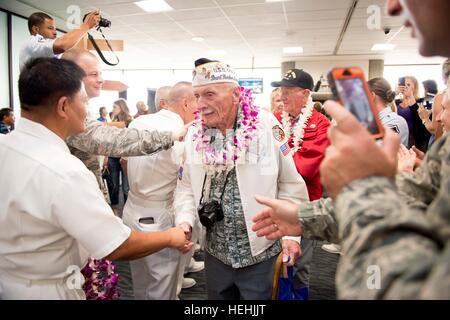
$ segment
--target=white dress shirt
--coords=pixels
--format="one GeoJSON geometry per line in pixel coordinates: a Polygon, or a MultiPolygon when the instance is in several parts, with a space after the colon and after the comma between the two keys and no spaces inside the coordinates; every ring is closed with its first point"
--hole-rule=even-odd
{"type": "MultiPolygon", "coordinates": [[[[132,157],[128,158],[128,177],[130,192],[136,197],[150,201],[171,201],[177,184],[177,176],[181,161],[181,157],[183,150],[183,144],[179,142],[175,142],[172,148],[148,156],[132,157]]],[[[184,123],[181,117],[176,113],[166,110],[162,110],[154,114],[144,115],[132,121],[129,127],[141,130],[149,130],[170,131],[175,132],[181,129],[184,123]]]]}
{"type": "Polygon", "coordinates": [[[0,206],[0,286],[3,290],[3,299],[65,299],[84,298],[84,294],[70,290],[62,280],[70,274],[69,266],[82,268],[88,255],[98,259],[107,256],[122,244],[129,236],[131,231],[113,214],[111,209],[106,203],[93,175],[80,160],[70,154],[68,147],[61,138],[41,124],[22,118],[16,130],[0,140],[0,175],[1,179],[0,206]]]}
{"type": "Polygon", "coordinates": [[[20,52],[19,60],[20,70],[22,70],[25,64],[30,60],[36,58],[61,58],[62,54],[55,54],[53,50],[53,46],[56,39],[45,39],[42,35],[36,34],[38,35],[31,35],[27,42],[23,46],[20,52]]]}
{"type": "MultiPolygon", "coordinates": [[[[174,226],[173,198],[177,183],[177,176],[181,161],[181,155],[183,151],[182,143],[175,142],[173,148],[150,155],[128,158],[128,179],[130,190],[123,212],[123,222],[133,229],[142,232],[152,232],[166,230],[174,226]]],[[[133,291],[136,299],[163,300],[175,300],[177,291],[177,273],[180,256],[180,252],[174,248],[167,248],[146,257],[129,262],[133,281],[133,291]]],[[[177,131],[181,129],[184,123],[181,117],[176,113],[166,110],[162,110],[155,114],[143,115],[132,121],[129,127],[140,130],[177,131]]]]}
{"type": "Polygon", "coordinates": [[[409,130],[408,125],[406,121],[403,117],[392,111],[390,107],[386,107],[386,108],[379,112],[379,115],[382,125],[386,126],[390,128],[400,135],[401,142],[404,146],[408,147],[409,135],[409,130]]]}

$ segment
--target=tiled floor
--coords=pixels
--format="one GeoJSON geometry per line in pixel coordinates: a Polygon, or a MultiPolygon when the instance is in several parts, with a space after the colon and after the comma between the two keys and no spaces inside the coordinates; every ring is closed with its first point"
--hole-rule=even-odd
{"type": "MultiPolygon", "coordinates": [[[[336,299],[335,285],[334,281],[337,263],[339,259],[339,255],[327,253],[321,249],[322,242],[314,241],[313,261],[310,278],[310,300],[332,300],[336,299]]],[[[204,272],[189,273],[188,276],[193,278],[197,281],[197,285],[190,289],[182,290],[180,297],[183,300],[204,300],[207,298],[206,293],[206,288],[204,272]]],[[[120,275],[119,288],[121,295],[120,299],[133,299],[132,285],[132,281],[128,262],[117,262],[117,271],[120,275]]],[[[196,260],[203,261],[203,255],[201,250],[195,254],[196,260]]]]}
{"type": "MultiPolygon", "coordinates": [[[[336,268],[340,256],[338,255],[329,253],[321,249],[323,242],[318,241],[314,241],[313,259],[312,263],[310,279],[310,287],[309,300],[336,300],[335,279],[336,268]]],[[[128,262],[120,261],[116,263],[117,272],[119,275],[119,285],[120,299],[134,299],[132,288],[132,281],[129,264],[128,262]]],[[[188,274],[187,276],[195,279],[197,283],[194,287],[181,291],[180,299],[185,300],[203,300],[207,299],[206,290],[206,285],[204,271],[201,272],[188,274]]],[[[197,251],[194,256],[197,261],[203,261],[203,251],[197,251]]],[[[121,209],[118,214],[121,216],[121,209]]],[[[120,199],[122,203],[122,197],[120,199]]]]}

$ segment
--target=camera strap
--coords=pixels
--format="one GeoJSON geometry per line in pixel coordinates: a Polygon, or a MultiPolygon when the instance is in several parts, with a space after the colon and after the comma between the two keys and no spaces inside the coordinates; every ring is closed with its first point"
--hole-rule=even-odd
{"type": "MultiPolygon", "coordinates": [[[[224,181],[224,186],[223,186],[220,198],[220,205],[222,204],[223,198],[225,191],[226,186],[228,182],[230,174],[232,170],[229,170],[226,176],[225,183],[224,181]]],[[[200,206],[203,202],[204,195],[205,191],[205,186],[207,177],[207,173],[205,173],[205,175],[202,188],[202,194],[200,200],[200,204],[199,202],[200,206]]]]}
{"type": "Polygon", "coordinates": [[[96,31],[100,31],[101,34],[111,52],[113,53],[117,60],[117,62],[115,63],[111,63],[108,61],[107,61],[102,52],[99,48],[93,37],[88,32],[88,38],[91,42],[96,51],[104,63],[110,66],[115,66],[119,64],[119,59],[114,51],[111,46],[109,42],[104,35],[100,27],[96,29],[98,30],[96,31]]]}
{"type": "MultiPolygon", "coordinates": [[[[220,205],[222,204],[223,198],[225,191],[226,186],[228,182],[229,176],[232,170],[232,169],[228,171],[225,181],[220,198],[220,205]]],[[[205,173],[205,175],[202,188],[202,193],[199,204],[201,205],[204,197],[205,187],[206,182],[207,178],[207,173],[205,173]]],[[[236,116],[236,117],[233,128],[234,132],[236,131],[237,125],[238,116],[236,116]]],[[[211,136],[210,141],[210,143],[213,143],[215,139],[215,136],[211,136]]],[[[236,168],[235,161],[234,162],[234,168],[236,168]]]]}

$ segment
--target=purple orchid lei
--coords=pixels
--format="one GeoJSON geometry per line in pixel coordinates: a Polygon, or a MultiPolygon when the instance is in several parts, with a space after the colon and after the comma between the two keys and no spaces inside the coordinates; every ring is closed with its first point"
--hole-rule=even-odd
{"type": "Polygon", "coordinates": [[[218,172],[231,170],[241,155],[245,154],[252,140],[256,135],[256,125],[258,120],[259,108],[253,104],[254,100],[250,90],[241,87],[240,106],[241,117],[239,125],[237,126],[236,133],[232,141],[227,143],[222,150],[216,150],[216,147],[210,143],[211,139],[211,131],[204,124],[201,118],[201,114],[198,109],[195,113],[195,117],[194,126],[196,130],[192,137],[195,147],[195,151],[203,154],[203,163],[207,171],[218,172]]]}
{"type": "Polygon", "coordinates": [[[85,278],[85,282],[83,288],[87,300],[110,300],[117,299],[119,295],[117,288],[119,276],[115,271],[115,266],[112,261],[104,259],[96,260],[92,258],[89,258],[88,262],[81,272],[85,278]]]}

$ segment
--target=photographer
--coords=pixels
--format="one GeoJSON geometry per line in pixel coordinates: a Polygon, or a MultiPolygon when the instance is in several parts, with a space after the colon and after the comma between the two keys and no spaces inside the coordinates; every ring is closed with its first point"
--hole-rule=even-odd
{"type": "Polygon", "coordinates": [[[415,146],[423,152],[427,151],[430,134],[427,130],[419,115],[419,110],[423,109],[423,99],[419,99],[419,85],[417,79],[411,76],[406,76],[402,84],[401,82],[395,91],[402,94],[402,99],[397,100],[395,101],[397,108],[397,113],[407,121],[409,132],[409,143],[408,148],[415,146]]]}
{"type": "Polygon", "coordinates": [[[52,58],[53,57],[60,58],[63,53],[72,48],[87,34],[89,30],[99,25],[101,18],[99,10],[96,10],[86,15],[83,22],[78,28],[71,31],[58,38],[57,37],[56,25],[54,19],[48,15],[42,12],[33,13],[28,19],[28,28],[31,36],[21,50],[19,61],[21,71],[26,63],[33,58],[46,57],[52,58]]]}

